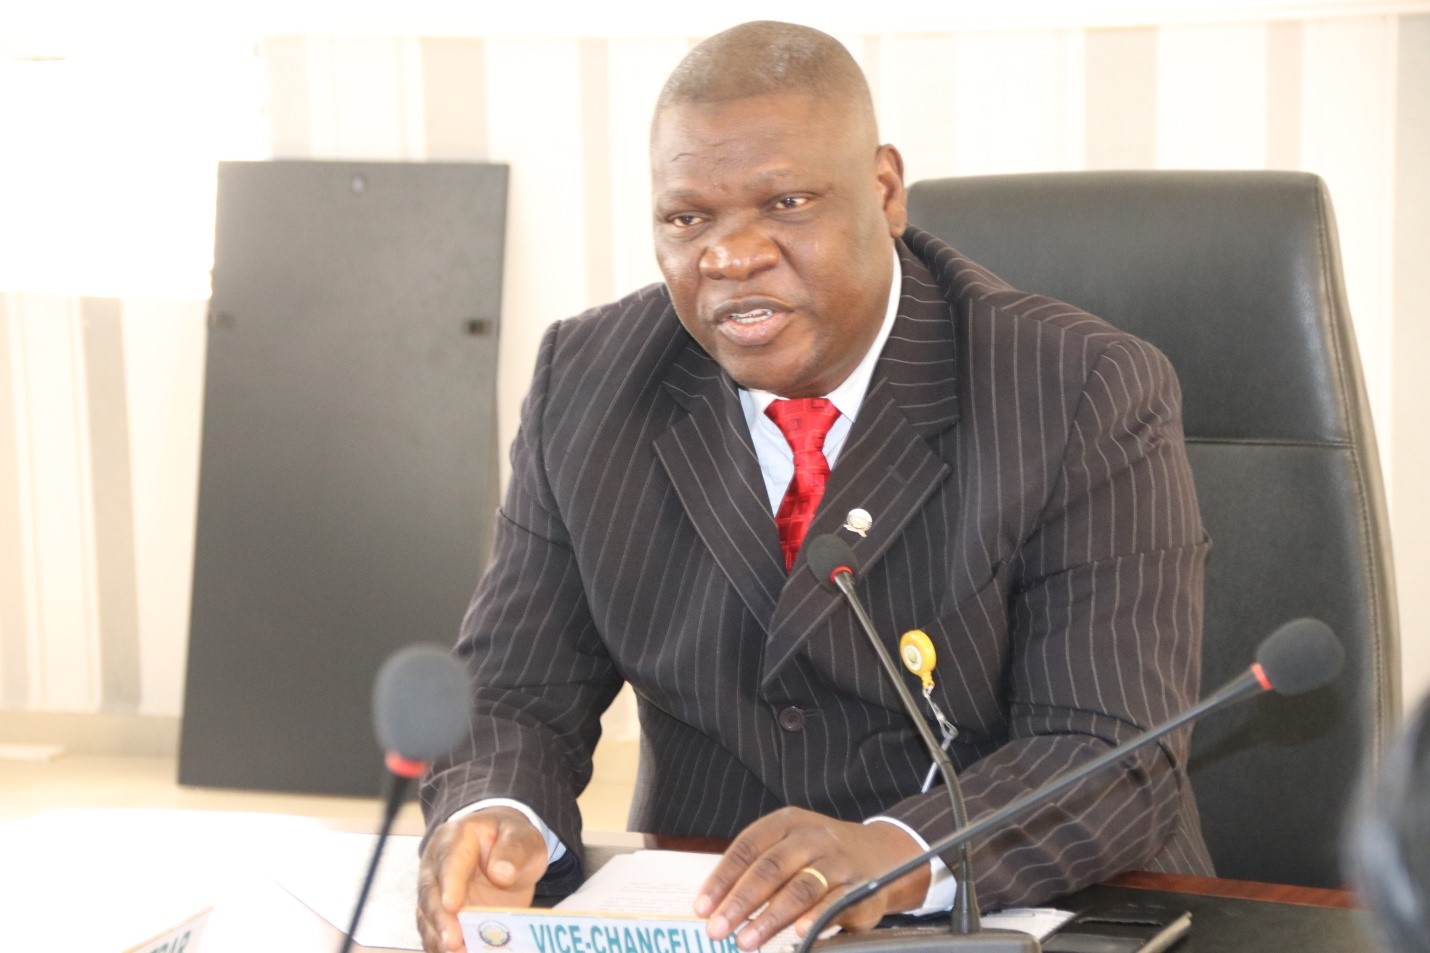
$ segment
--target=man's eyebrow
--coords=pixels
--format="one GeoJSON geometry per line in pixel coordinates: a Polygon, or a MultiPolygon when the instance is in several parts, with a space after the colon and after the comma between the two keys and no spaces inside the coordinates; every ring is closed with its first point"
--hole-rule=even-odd
{"type": "MultiPolygon", "coordinates": [[[[797,173],[793,168],[779,167],[758,172],[742,185],[742,192],[761,191],[797,178],[797,173]]],[[[673,186],[656,193],[656,199],[663,202],[692,203],[700,201],[705,192],[695,186],[673,186]]]]}
{"type": "Polygon", "coordinates": [[[700,200],[700,191],[692,187],[674,187],[658,191],[655,196],[656,201],[663,204],[694,204],[700,200]]]}
{"type": "Polygon", "coordinates": [[[787,167],[777,167],[760,172],[751,178],[748,183],[751,187],[758,188],[767,186],[796,178],[796,171],[787,167]]]}

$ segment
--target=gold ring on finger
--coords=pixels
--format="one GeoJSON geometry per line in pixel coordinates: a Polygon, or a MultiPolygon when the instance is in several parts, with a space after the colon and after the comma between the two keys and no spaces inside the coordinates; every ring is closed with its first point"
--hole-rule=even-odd
{"type": "Polygon", "coordinates": [[[819,881],[824,891],[828,892],[830,888],[829,882],[823,873],[811,866],[805,866],[798,873],[807,873],[811,875],[819,881]]]}

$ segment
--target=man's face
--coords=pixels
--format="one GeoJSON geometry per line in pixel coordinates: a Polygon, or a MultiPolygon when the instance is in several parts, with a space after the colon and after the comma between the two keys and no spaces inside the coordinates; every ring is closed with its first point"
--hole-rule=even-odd
{"type": "Polygon", "coordinates": [[[901,158],[891,146],[876,147],[871,129],[848,110],[802,94],[786,93],[715,103],[671,106],[658,115],[652,139],[655,252],[682,324],[740,385],[789,397],[822,396],[841,384],[867,352],[883,321],[892,273],[892,241],[906,226],[901,158]]]}

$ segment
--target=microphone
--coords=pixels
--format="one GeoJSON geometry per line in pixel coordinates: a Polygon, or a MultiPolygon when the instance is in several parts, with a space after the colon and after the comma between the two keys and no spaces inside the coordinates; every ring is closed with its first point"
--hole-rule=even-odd
{"type": "Polygon", "coordinates": [[[378,744],[386,754],[386,764],[395,775],[409,779],[417,777],[427,768],[427,762],[448,753],[467,731],[470,687],[464,667],[446,650],[436,645],[409,645],[392,654],[380,668],[373,688],[373,726],[378,744]]]}
{"type": "MultiPolygon", "coordinates": [[[[934,856],[965,845],[973,839],[1003,825],[1026,810],[1038,806],[1101,769],[1118,762],[1131,753],[1202,716],[1265,691],[1286,695],[1302,694],[1328,685],[1338,676],[1344,660],[1344,650],[1328,626],[1318,620],[1303,617],[1284,624],[1260,643],[1253,665],[1211,695],[1167,721],[1077,767],[1064,772],[1049,783],[991,812],[930,846],[928,850],[889,871],[854,888],[830,906],[814,921],[797,953],[808,953],[813,942],[839,914],[930,860],[934,856]]],[[[840,953],[874,953],[879,940],[855,938],[839,943],[840,953]]],[[[909,953],[919,948],[911,944],[899,948],[909,953]]]]}
{"type": "MultiPolygon", "coordinates": [[[[854,588],[853,570],[856,560],[852,547],[834,535],[825,535],[808,542],[806,552],[807,565],[826,588],[835,588],[844,595],[894,687],[902,704],[937,766],[947,791],[956,828],[964,828],[968,823],[965,806],[952,763],[905,685],[901,675],[879,637],[854,588]]],[[[976,893],[972,878],[968,851],[965,846],[960,852],[955,876],[956,892],[950,923],[953,934],[970,938],[967,944],[981,948],[984,939],[994,939],[998,948],[1006,944],[1004,935],[981,934],[976,893]]]]}
{"type": "Polygon", "coordinates": [[[468,727],[469,682],[462,666],[448,651],[434,645],[410,645],[395,652],[382,665],[375,680],[372,706],[374,730],[390,773],[379,835],[347,932],[340,947],[340,953],[348,953],[375,876],[382,850],[411,780],[423,774],[431,760],[447,753],[460,741],[468,727]]]}

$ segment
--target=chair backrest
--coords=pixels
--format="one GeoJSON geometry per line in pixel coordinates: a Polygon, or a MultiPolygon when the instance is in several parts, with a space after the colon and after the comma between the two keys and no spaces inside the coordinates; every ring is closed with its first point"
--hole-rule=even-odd
{"type": "Polygon", "coordinates": [[[1343,285],[1335,225],[1327,189],[1314,175],[1282,172],[1158,172],[1064,172],[920,181],[910,189],[910,219],[1022,290],[1041,292],[1088,310],[1160,347],[1180,374],[1184,398],[1184,423],[1203,519],[1214,544],[1208,566],[1203,662],[1204,691],[1245,670],[1260,639],[1291,617],[1314,616],[1330,624],[1346,646],[1347,669],[1331,688],[1292,698],[1270,696],[1210,718],[1194,731],[1191,773],[1211,854],[1222,877],[1322,886],[1341,884],[1340,829],[1363,766],[1374,762],[1398,711],[1398,644],[1388,533],[1376,447],[1343,285]]]}

